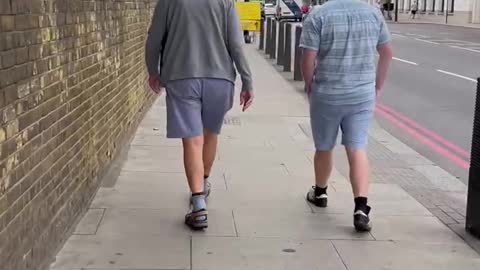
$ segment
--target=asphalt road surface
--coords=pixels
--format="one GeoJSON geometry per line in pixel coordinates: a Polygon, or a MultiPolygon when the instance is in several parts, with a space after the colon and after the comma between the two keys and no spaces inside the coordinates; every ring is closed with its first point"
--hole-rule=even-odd
{"type": "Polygon", "coordinates": [[[377,109],[377,118],[382,126],[402,141],[433,161],[441,167],[458,177],[464,182],[468,182],[468,169],[470,153],[476,91],[476,81],[480,74],[480,29],[473,29],[436,25],[392,24],[388,26],[392,34],[395,57],[388,80],[383,93],[379,100],[379,105],[377,109]]]}

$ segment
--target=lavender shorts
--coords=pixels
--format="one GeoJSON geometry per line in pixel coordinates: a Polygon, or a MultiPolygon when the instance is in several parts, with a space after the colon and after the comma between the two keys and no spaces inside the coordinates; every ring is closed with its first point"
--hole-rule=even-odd
{"type": "Polygon", "coordinates": [[[216,79],[203,78],[199,79],[188,79],[171,81],[166,84],[167,122],[167,138],[188,138],[200,136],[206,130],[212,133],[219,134],[223,125],[224,118],[227,112],[232,108],[234,100],[234,84],[228,80],[216,79]]]}

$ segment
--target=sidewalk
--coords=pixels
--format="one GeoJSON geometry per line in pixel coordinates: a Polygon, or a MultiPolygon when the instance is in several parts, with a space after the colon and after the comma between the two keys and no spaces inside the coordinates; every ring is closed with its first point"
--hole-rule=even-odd
{"type": "MultiPolygon", "coordinates": [[[[144,120],[135,137],[117,178],[105,181],[87,213],[52,265],[51,270],[157,270],[164,269],[229,270],[245,269],[258,270],[302,269],[345,270],[399,270],[480,269],[480,256],[426,208],[392,180],[411,180],[411,185],[416,184],[411,171],[398,169],[388,158],[397,155],[401,160],[426,171],[435,166],[392,137],[377,125],[372,129],[373,147],[370,155],[376,169],[372,171],[371,195],[373,230],[367,234],[355,234],[352,224],[353,204],[349,184],[345,176],[345,164],[338,163],[329,188],[330,206],[326,209],[314,208],[305,202],[304,195],[313,183],[312,146],[309,136],[308,106],[305,100],[255,48],[249,47],[246,52],[254,74],[257,99],[253,110],[241,114],[238,102],[227,118],[212,181],[213,191],[208,203],[210,228],[204,232],[193,233],[183,225],[183,219],[188,207],[188,190],[182,167],[182,152],[179,142],[165,139],[165,108],[163,98],[159,99],[144,120]]],[[[447,177],[439,178],[437,174],[432,185],[443,184],[445,188],[457,188],[459,192],[464,192],[464,185],[447,177]]],[[[343,163],[344,153],[338,148],[337,159],[343,163]]]]}
{"type": "MultiPolygon", "coordinates": [[[[411,19],[411,15],[406,13],[399,13],[398,20],[398,24],[436,24],[452,26],[469,28],[480,29],[480,24],[469,23],[468,16],[462,14],[458,15],[449,15],[447,24],[445,24],[445,17],[441,15],[427,14],[417,14],[416,18],[415,20],[411,19]]],[[[392,13],[392,17],[395,15],[392,13]]],[[[387,21],[393,23],[393,21],[387,21]]]]}

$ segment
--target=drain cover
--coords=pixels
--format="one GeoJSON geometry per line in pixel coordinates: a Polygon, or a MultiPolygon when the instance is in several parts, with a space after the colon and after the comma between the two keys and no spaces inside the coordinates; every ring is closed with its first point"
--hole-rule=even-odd
{"type": "Polygon", "coordinates": [[[224,120],[224,125],[237,126],[241,126],[241,122],[239,117],[226,117],[224,120]]]}

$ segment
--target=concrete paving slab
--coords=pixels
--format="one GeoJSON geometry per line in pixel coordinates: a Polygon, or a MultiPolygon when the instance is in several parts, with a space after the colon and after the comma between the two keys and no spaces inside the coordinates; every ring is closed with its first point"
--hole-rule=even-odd
{"type": "MultiPolygon", "coordinates": [[[[240,151],[219,150],[219,160],[226,161],[238,162],[247,163],[254,163],[259,165],[264,164],[272,164],[283,163],[284,161],[293,159],[292,157],[292,153],[287,153],[283,151],[271,150],[264,151],[263,149],[254,149],[250,151],[245,149],[240,151]]],[[[294,158],[305,162],[309,163],[309,160],[300,156],[304,153],[298,151],[298,158],[296,157],[294,158]]]]}
{"type": "Polygon", "coordinates": [[[144,159],[161,160],[174,160],[183,161],[183,148],[180,146],[132,146],[128,151],[128,155],[127,160],[144,159]]]}
{"type": "Polygon", "coordinates": [[[216,164],[225,170],[225,177],[227,184],[232,181],[249,181],[245,179],[253,179],[251,178],[260,179],[274,179],[278,177],[284,177],[289,175],[285,167],[282,163],[274,164],[263,165],[259,166],[255,164],[246,164],[238,162],[229,166],[223,164],[220,162],[216,164]]]}
{"type": "Polygon", "coordinates": [[[257,191],[256,189],[246,188],[229,190],[227,192],[223,191],[216,191],[208,198],[207,205],[209,210],[214,209],[252,210],[256,211],[261,209],[267,212],[279,209],[291,210],[291,211],[311,213],[312,211],[311,207],[306,203],[303,192],[272,192],[271,190],[267,191],[257,191]]]}
{"type": "Polygon", "coordinates": [[[176,173],[180,173],[184,172],[183,162],[179,160],[162,160],[151,158],[137,158],[135,159],[130,159],[125,162],[122,168],[122,171],[152,172],[176,173]]]}
{"type": "MultiPolygon", "coordinates": [[[[369,195],[369,204],[372,208],[372,216],[374,217],[379,215],[386,216],[432,216],[432,214],[421,204],[407,194],[401,194],[376,192],[369,195]]],[[[348,214],[353,213],[354,206],[353,193],[344,191],[338,192],[329,192],[328,204],[327,208],[312,207],[315,213],[338,214],[348,214]]]]}
{"type": "Polygon", "coordinates": [[[189,194],[188,190],[181,192],[172,192],[166,189],[164,192],[160,192],[148,190],[140,191],[121,191],[110,188],[101,188],[94,199],[91,206],[93,208],[114,208],[137,209],[159,209],[166,205],[170,208],[188,209],[189,205],[189,194]]]}
{"type": "MultiPolygon", "coordinates": [[[[369,194],[377,196],[391,196],[392,198],[407,199],[413,199],[406,191],[399,186],[395,184],[377,183],[370,183],[369,188],[369,194]]],[[[338,182],[333,185],[337,192],[352,192],[351,184],[348,182],[338,182]]]]}
{"type": "Polygon", "coordinates": [[[87,269],[91,268],[106,269],[110,268],[125,269],[190,269],[190,236],[178,237],[163,237],[148,235],[138,235],[134,237],[126,236],[112,237],[90,236],[72,236],[67,242],[56,258],[56,262],[52,266],[52,270],[63,269],[87,269]]]}
{"type": "Polygon", "coordinates": [[[453,269],[470,270],[480,269],[480,262],[476,253],[465,244],[452,244],[448,243],[436,244],[425,244],[417,241],[413,242],[389,241],[333,241],[335,247],[349,270],[402,270],[406,269],[413,270],[449,270],[453,269]]]}
{"type": "Polygon", "coordinates": [[[463,243],[463,240],[443,224],[435,217],[407,216],[380,216],[376,216],[372,221],[374,228],[371,233],[375,238],[377,240],[407,240],[428,243],[463,243]]]}
{"type": "Polygon", "coordinates": [[[234,191],[240,189],[245,189],[252,192],[269,193],[273,191],[276,193],[280,193],[282,194],[291,192],[296,193],[300,192],[305,193],[310,186],[307,185],[312,183],[310,181],[306,182],[307,178],[296,178],[286,174],[271,175],[271,177],[263,177],[262,175],[256,176],[252,174],[250,177],[246,178],[239,174],[231,174],[229,178],[227,178],[227,183],[229,190],[234,191]]]}
{"type": "Polygon", "coordinates": [[[304,213],[283,209],[277,209],[269,212],[256,210],[247,211],[245,210],[235,210],[234,213],[238,233],[240,237],[263,237],[293,239],[309,239],[313,240],[326,239],[353,239],[374,240],[370,234],[361,234],[354,232],[353,225],[353,219],[351,215],[336,215],[322,214],[304,213]]]}
{"type": "Polygon", "coordinates": [[[206,269],[211,270],[251,270],[255,269],[268,270],[275,270],[282,269],[295,270],[299,269],[306,270],[320,269],[331,270],[346,270],[343,264],[330,241],[321,240],[315,241],[306,241],[275,239],[247,238],[200,238],[194,237],[192,241],[193,252],[192,253],[192,265],[194,270],[206,269]]]}
{"type": "MultiPolygon", "coordinates": [[[[123,171],[119,176],[114,187],[117,191],[126,192],[132,191],[135,192],[141,192],[147,190],[160,193],[169,192],[176,192],[185,193],[189,191],[187,179],[184,173],[169,173],[147,172],[139,172],[123,171]]],[[[212,190],[226,190],[226,185],[224,175],[217,173],[213,173],[209,178],[212,190]]]]}
{"type": "Polygon", "coordinates": [[[143,125],[138,128],[136,132],[135,138],[139,137],[150,136],[166,137],[166,132],[165,123],[159,123],[156,125],[144,125],[146,126],[143,125]]]}
{"type": "Polygon", "coordinates": [[[441,168],[435,165],[417,165],[411,167],[422,174],[433,183],[435,184],[436,188],[446,191],[461,192],[466,192],[467,188],[465,184],[441,168]]]}
{"type": "Polygon", "coordinates": [[[268,143],[268,138],[263,138],[258,135],[256,140],[245,140],[245,138],[236,138],[229,136],[225,136],[219,135],[218,153],[224,151],[238,153],[236,152],[253,151],[251,150],[260,151],[269,151],[273,150],[272,146],[268,143]]]}
{"type": "Polygon", "coordinates": [[[282,152],[287,153],[295,153],[293,154],[301,153],[307,155],[308,157],[313,156],[315,148],[313,144],[309,139],[301,140],[297,137],[290,136],[286,138],[271,138],[268,143],[275,149],[282,152]]]}
{"type": "Polygon", "coordinates": [[[370,129],[369,134],[369,135],[388,149],[394,153],[399,154],[419,154],[411,148],[406,145],[396,138],[395,138],[390,134],[386,131],[375,121],[373,124],[373,128],[370,129]]]}
{"type": "Polygon", "coordinates": [[[96,234],[99,225],[104,215],[105,209],[95,209],[91,208],[89,209],[88,209],[85,215],[79,223],[76,228],[73,234],[76,235],[91,235],[96,234]]]}
{"type": "MultiPolygon", "coordinates": [[[[188,210],[162,208],[164,209],[107,209],[104,217],[98,229],[97,234],[103,236],[128,235],[135,238],[137,235],[176,236],[181,237],[187,235],[218,236],[226,236],[235,237],[236,233],[233,218],[232,211],[227,209],[222,210],[216,209],[215,210],[209,209],[209,217],[208,215],[209,226],[208,230],[196,233],[188,229],[184,224],[184,216],[188,210]]],[[[162,207],[168,207],[167,204],[162,207]]]]}
{"type": "Polygon", "coordinates": [[[168,139],[163,136],[149,135],[137,135],[133,140],[131,143],[131,146],[182,146],[182,144],[181,140],[175,139],[168,139]]]}

